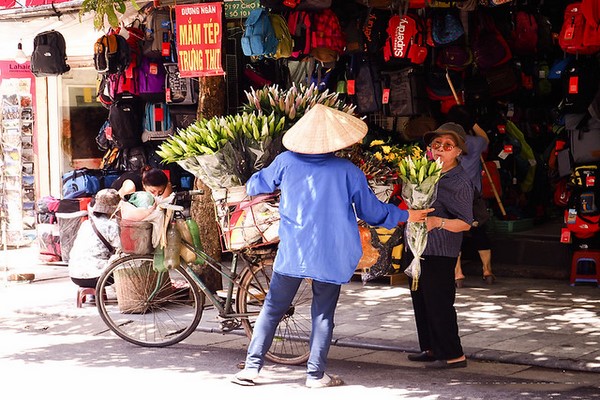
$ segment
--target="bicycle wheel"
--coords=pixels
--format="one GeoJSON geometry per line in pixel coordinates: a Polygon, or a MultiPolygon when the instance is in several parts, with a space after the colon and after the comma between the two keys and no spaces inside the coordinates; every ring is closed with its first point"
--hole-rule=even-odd
{"type": "Polygon", "coordinates": [[[98,310],[102,319],[113,332],[123,339],[134,344],[147,347],[165,347],[179,342],[187,337],[195,330],[201,319],[205,298],[188,273],[180,266],[163,273],[159,273],[153,270],[153,255],[129,255],[120,258],[111,263],[99,279],[96,289],[98,294],[96,298],[98,310]]]}
{"type": "MultiPolygon", "coordinates": [[[[304,363],[308,360],[310,351],[309,342],[311,327],[311,313],[312,291],[310,279],[304,279],[290,307],[278,325],[273,342],[266,356],[269,361],[287,365],[296,365],[304,363]]],[[[253,313],[253,315],[241,319],[245,332],[248,338],[252,337],[254,323],[263,304],[269,287],[272,274],[272,265],[260,265],[246,268],[241,274],[240,287],[237,292],[236,301],[238,312],[242,314],[253,313]]]]}

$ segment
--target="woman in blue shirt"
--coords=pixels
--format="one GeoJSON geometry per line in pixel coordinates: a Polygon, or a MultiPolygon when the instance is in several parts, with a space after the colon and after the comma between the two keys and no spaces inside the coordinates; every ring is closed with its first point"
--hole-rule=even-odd
{"type": "Polygon", "coordinates": [[[234,382],[245,385],[253,385],[264,363],[264,356],[270,347],[277,325],[288,308],[303,278],[313,278],[312,327],[306,385],[311,388],[343,385],[342,379],[325,374],[327,356],[334,326],[334,314],[342,284],[350,281],[362,254],[357,217],[371,225],[392,228],[404,221],[423,221],[430,210],[402,210],[393,205],[379,201],[369,186],[363,172],[348,160],[336,157],[334,152],[361,141],[368,129],[364,122],[346,113],[321,105],[315,105],[284,135],[283,144],[289,151],[280,154],[269,166],[253,175],[245,185],[250,196],[281,190],[279,210],[281,218],[279,232],[280,241],[270,288],[263,307],[254,327],[254,333],[248,349],[245,369],[234,376],[234,382]]]}

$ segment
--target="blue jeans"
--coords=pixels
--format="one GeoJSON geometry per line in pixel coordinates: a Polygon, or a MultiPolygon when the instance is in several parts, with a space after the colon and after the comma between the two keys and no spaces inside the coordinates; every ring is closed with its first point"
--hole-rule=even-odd
{"type": "MultiPolygon", "coordinates": [[[[269,290],[263,306],[255,324],[252,338],[248,349],[245,368],[260,371],[264,363],[264,357],[271,345],[277,326],[288,309],[303,279],[282,275],[274,272],[272,278],[269,290]]],[[[307,364],[307,374],[309,379],[319,379],[323,377],[326,369],[327,357],[331,342],[334,325],[334,315],[341,289],[341,285],[320,282],[313,280],[312,285],[313,296],[311,309],[312,327],[310,339],[310,354],[307,364]]]]}

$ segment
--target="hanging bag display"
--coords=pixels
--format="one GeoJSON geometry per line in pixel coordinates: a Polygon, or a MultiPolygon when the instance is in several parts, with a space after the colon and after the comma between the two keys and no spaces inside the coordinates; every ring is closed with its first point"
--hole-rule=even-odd
{"type": "Polygon", "coordinates": [[[53,30],[40,33],[35,36],[33,46],[33,51],[31,57],[30,67],[31,71],[36,77],[53,76],[61,75],[70,70],[70,66],[67,63],[66,46],[64,37],[60,32],[53,30]]]}

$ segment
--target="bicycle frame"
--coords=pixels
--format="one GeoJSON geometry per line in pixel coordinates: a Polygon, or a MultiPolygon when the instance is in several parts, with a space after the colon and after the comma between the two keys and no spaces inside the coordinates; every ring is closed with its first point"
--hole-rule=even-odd
{"type": "MultiPolygon", "coordinates": [[[[197,251],[193,245],[182,239],[181,243],[199,257],[203,259],[204,263],[217,272],[228,281],[228,285],[225,300],[221,300],[219,296],[209,290],[209,289],[203,281],[194,271],[188,263],[185,269],[190,275],[209,301],[217,310],[220,317],[225,318],[248,317],[259,313],[249,313],[239,314],[232,311],[234,287],[240,290],[246,290],[239,285],[238,277],[241,275],[238,272],[238,261],[240,257],[240,253],[233,253],[233,257],[231,265],[229,269],[223,264],[211,257],[203,251],[197,251]]],[[[259,300],[257,296],[247,291],[246,295],[250,296],[256,300],[259,300]]],[[[251,272],[252,270],[249,266],[251,272]]]]}

